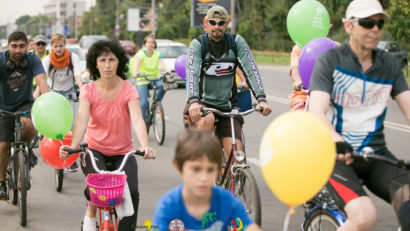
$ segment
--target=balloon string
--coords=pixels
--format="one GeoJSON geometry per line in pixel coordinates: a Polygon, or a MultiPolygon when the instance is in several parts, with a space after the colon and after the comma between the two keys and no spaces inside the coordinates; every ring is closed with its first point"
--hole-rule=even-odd
{"type": "MultiPolygon", "coordinates": [[[[63,162],[63,166],[64,168],[65,164],[66,159],[64,157],[63,162]]],[[[59,142],[60,141],[61,146],[63,146],[62,140],[60,138],[59,142]]],[[[61,158],[61,157],[60,156],[60,158],[61,158]]]]}
{"type": "Polygon", "coordinates": [[[288,229],[289,224],[290,220],[290,216],[296,213],[295,212],[295,211],[293,206],[290,206],[290,209],[287,214],[285,218],[283,229],[283,231],[287,231],[288,229]]]}

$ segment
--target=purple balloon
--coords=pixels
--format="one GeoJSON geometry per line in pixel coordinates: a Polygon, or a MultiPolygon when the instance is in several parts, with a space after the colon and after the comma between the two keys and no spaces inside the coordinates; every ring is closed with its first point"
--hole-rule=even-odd
{"type": "Polygon", "coordinates": [[[185,80],[186,76],[186,63],[187,55],[180,55],[176,60],[174,66],[175,71],[178,75],[180,77],[185,80]]]}
{"type": "Polygon", "coordinates": [[[301,79],[305,89],[309,89],[309,84],[313,69],[316,61],[320,54],[335,47],[336,43],[332,40],[328,38],[323,37],[319,37],[309,41],[303,48],[300,55],[299,60],[299,66],[298,68],[301,79]]]}

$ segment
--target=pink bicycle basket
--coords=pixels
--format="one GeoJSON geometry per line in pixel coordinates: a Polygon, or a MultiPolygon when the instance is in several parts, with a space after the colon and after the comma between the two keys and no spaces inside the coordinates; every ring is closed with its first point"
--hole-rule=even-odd
{"type": "Polygon", "coordinates": [[[88,174],[86,180],[86,184],[88,185],[90,196],[91,202],[95,205],[99,207],[112,207],[121,204],[123,192],[127,177],[126,175],[118,174],[88,174]]]}

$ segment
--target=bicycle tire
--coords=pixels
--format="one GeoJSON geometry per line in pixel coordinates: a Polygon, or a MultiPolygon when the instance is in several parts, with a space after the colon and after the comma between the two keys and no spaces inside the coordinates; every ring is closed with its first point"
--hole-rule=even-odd
{"type": "MultiPolygon", "coordinates": [[[[240,199],[243,202],[248,213],[252,219],[257,225],[261,226],[261,220],[262,216],[261,205],[259,190],[257,185],[255,176],[252,173],[249,168],[237,167],[234,171],[234,195],[240,199]]],[[[225,188],[231,191],[231,181],[229,177],[225,188]]]]}
{"type": "Polygon", "coordinates": [[[158,144],[161,145],[163,144],[165,137],[165,122],[164,111],[162,105],[160,101],[156,101],[154,104],[152,112],[152,122],[154,131],[154,135],[158,144]]]}
{"type": "Polygon", "coordinates": [[[18,184],[19,188],[19,192],[18,196],[19,204],[20,222],[21,226],[25,227],[27,222],[27,198],[28,180],[27,175],[28,177],[28,164],[27,160],[24,156],[22,152],[18,153],[19,154],[21,153],[22,154],[17,156],[19,156],[19,173],[18,180],[19,178],[18,184]]]}
{"type": "MultiPolygon", "coordinates": [[[[219,186],[221,186],[221,182],[223,174],[225,170],[226,163],[226,159],[224,153],[224,152],[222,149],[221,155],[222,157],[221,168],[218,172],[217,178],[216,180],[216,184],[219,186]]],[[[229,175],[228,173],[226,177],[230,176],[229,175]]]]}
{"type": "Polygon", "coordinates": [[[62,191],[64,175],[64,169],[55,169],[55,184],[56,190],[57,192],[61,192],[62,191]]]}
{"type": "Polygon", "coordinates": [[[317,209],[309,215],[306,219],[305,225],[303,226],[303,230],[306,231],[314,231],[318,230],[323,231],[336,231],[339,226],[339,225],[336,219],[333,215],[332,213],[325,209],[317,209]]]}
{"type": "Polygon", "coordinates": [[[8,187],[10,200],[13,205],[17,205],[18,199],[18,190],[16,182],[17,182],[18,170],[18,158],[13,158],[13,162],[9,162],[9,166],[8,175],[9,173],[8,182],[8,187]]]}

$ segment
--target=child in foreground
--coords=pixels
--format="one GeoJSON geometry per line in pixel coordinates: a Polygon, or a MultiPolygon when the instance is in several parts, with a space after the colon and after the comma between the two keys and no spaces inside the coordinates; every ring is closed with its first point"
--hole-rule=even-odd
{"type": "Polygon", "coordinates": [[[164,231],[171,230],[170,222],[176,220],[182,221],[185,229],[191,231],[197,230],[216,231],[224,231],[231,230],[231,220],[236,221],[236,224],[242,223],[242,230],[249,231],[261,230],[251,219],[247,213],[243,203],[228,191],[220,187],[216,187],[214,183],[221,165],[221,146],[219,140],[209,132],[196,129],[189,129],[181,135],[177,143],[173,164],[177,170],[182,176],[183,184],[174,188],[169,191],[158,201],[153,220],[153,224],[158,227],[160,231],[164,231]]]}

